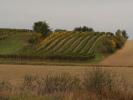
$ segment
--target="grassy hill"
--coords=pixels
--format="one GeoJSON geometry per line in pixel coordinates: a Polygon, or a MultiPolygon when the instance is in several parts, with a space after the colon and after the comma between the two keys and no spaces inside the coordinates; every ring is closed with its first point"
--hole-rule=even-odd
{"type": "Polygon", "coordinates": [[[15,57],[13,56],[24,57],[36,58],[53,59],[69,59],[71,60],[76,59],[81,60],[96,59],[100,59],[104,57],[106,55],[110,54],[114,52],[119,48],[117,48],[118,42],[116,36],[110,33],[100,32],[74,32],[70,31],[62,32],[55,32],[50,35],[46,37],[41,38],[41,34],[32,32],[33,31],[27,30],[7,29],[0,29],[0,56],[6,56],[11,57],[9,56],[15,57]]]}
{"type": "Polygon", "coordinates": [[[38,44],[36,48],[37,48],[37,55],[42,56],[47,58],[70,59],[88,59],[101,57],[105,55],[106,54],[114,52],[116,48],[116,43],[114,39],[114,36],[108,35],[109,34],[102,32],[104,33],[96,32],[56,32],[58,33],[53,33],[53,34],[46,38],[38,44]],[[105,44],[106,42],[106,46],[105,44]]]}
{"type": "Polygon", "coordinates": [[[27,30],[10,29],[9,29],[0,29],[0,55],[18,55],[24,48],[29,46],[31,45],[29,41],[31,39],[34,37],[37,37],[38,36],[39,38],[38,34],[35,33],[31,31],[27,30]]]}

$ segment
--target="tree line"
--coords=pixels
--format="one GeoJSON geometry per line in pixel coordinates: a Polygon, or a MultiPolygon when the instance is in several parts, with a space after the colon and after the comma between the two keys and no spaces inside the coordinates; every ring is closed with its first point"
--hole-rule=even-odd
{"type": "MultiPolygon", "coordinates": [[[[39,22],[35,22],[33,26],[33,31],[36,32],[43,34],[41,35],[43,36],[47,36],[52,33],[53,33],[53,32],[47,22],[43,21],[37,21],[39,22]]],[[[117,40],[119,42],[119,46],[117,47],[121,48],[125,43],[128,38],[128,35],[126,31],[124,30],[122,30],[118,29],[115,33],[115,34],[110,32],[106,32],[106,34],[110,36],[114,36],[117,40]]],[[[76,32],[94,32],[96,31],[92,28],[90,28],[86,26],[81,27],[80,25],[80,27],[76,27],[71,31],[76,32]]],[[[65,32],[68,30],[64,29],[55,29],[54,32],[65,32]]]]}

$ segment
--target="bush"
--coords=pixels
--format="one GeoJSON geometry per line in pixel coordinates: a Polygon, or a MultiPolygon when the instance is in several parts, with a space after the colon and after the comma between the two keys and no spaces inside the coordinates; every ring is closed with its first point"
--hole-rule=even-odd
{"type": "Polygon", "coordinates": [[[28,42],[33,45],[36,43],[37,43],[38,38],[34,36],[30,38],[28,42]]]}
{"type": "Polygon", "coordinates": [[[76,77],[73,76],[73,77],[70,75],[65,73],[63,74],[62,74],[54,76],[47,76],[45,83],[46,81],[46,87],[45,88],[46,92],[50,93],[59,92],[73,91],[79,89],[80,87],[80,79],[76,77]]]}
{"type": "Polygon", "coordinates": [[[67,32],[67,30],[63,29],[57,29],[53,32],[67,32]]]}
{"type": "Polygon", "coordinates": [[[93,28],[89,28],[86,26],[82,26],[84,27],[77,27],[72,31],[84,32],[94,32],[93,28]]]}
{"type": "Polygon", "coordinates": [[[95,68],[92,72],[86,72],[84,76],[83,85],[86,90],[95,92],[99,94],[101,94],[104,90],[111,91],[114,84],[113,83],[113,78],[110,73],[108,73],[99,68],[95,68]]]}
{"type": "Polygon", "coordinates": [[[24,81],[21,88],[23,92],[24,91],[28,91],[33,92],[39,95],[43,95],[49,93],[47,94],[51,93],[60,92],[73,91],[80,88],[80,79],[75,76],[71,76],[70,74],[64,73],[63,74],[55,75],[48,75],[46,78],[34,76],[25,76],[24,81]]]}
{"type": "Polygon", "coordinates": [[[36,88],[36,84],[37,76],[27,75],[24,77],[24,81],[23,81],[21,89],[24,90],[28,90],[32,91],[36,88]]]}
{"type": "Polygon", "coordinates": [[[0,92],[8,92],[12,90],[12,85],[8,82],[4,81],[0,81],[0,92]]]}

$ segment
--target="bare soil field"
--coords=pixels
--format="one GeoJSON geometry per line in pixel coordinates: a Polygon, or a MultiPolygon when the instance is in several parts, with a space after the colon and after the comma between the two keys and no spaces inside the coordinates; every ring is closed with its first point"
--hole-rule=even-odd
{"type": "Polygon", "coordinates": [[[106,65],[119,66],[133,66],[133,40],[131,40],[127,41],[127,42],[124,47],[124,48],[118,51],[114,54],[108,57],[108,58],[101,62],[102,65],[106,65]]]}
{"type": "MultiPolygon", "coordinates": [[[[90,71],[95,67],[87,66],[57,66],[41,65],[0,65],[0,80],[4,80],[7,81],[5,80],[12,82],[14,84],[21,82],[22,78],[26,75],[33,75],[46,76],[48,74],[56,74],[64,72],[72,73],[70,74],[74,75],[79,75],[82,79],[82,75],[83,75],[85,71],[90,71]]],[[[133,85],[133,68],[131,67],[103,67],[103,69],[116,74],[123,77],[125,79],[126,79],[129,84],[133,85]]]]}

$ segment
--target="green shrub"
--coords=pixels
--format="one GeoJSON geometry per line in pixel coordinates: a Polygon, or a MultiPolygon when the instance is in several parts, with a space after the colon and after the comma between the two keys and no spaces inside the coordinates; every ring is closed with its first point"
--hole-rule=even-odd
{"type": "Polygon", "coordinates": [[[33,45],[33,44],[37,43],[38,38],[34,36],[35,37],[31,37],[28,42],[33,45]]]}

